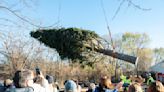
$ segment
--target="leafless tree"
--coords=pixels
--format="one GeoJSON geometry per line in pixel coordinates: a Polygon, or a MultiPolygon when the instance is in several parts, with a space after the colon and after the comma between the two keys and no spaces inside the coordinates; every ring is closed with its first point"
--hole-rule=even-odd
{"type": "Polygon", "coordinates": [[[55,60],[55,55],[55,51],[51,53],[47,53],[47,49],[45,46],[41,46],[40,43],[35,42],[34,40],[30,40],[25,37],[14,37],[14,35],[12,34],[9,35],[4,37],[2,36],[1,35],[2,40],[1,38],[2,43],[1,44],[2,46],[0,50],[0,54],[3,58],[1,59],[1,63],[7,64],[9,68],[9,74],[13,74],[16,70],[24,68],[29,68],[36,67],[35,63],[38,62],[47,60],[47,61],[51,59],[51,60],[55,60]],[[53,54],[54,56],[52,56],[53,54]],[[50,54],[52,55],[49,55],[50,54]]]}

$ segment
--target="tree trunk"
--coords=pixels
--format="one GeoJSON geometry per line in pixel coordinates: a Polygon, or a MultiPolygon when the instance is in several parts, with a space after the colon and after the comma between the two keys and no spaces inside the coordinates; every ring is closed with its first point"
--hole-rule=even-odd
{"type": "MultiPolygon", "coordinates": [[[[134,56],[131,56],[126,54],[115,52],[113,52],[113,50],[99,49],[94,48],[95,51],[103,54],[106,55],[113,57],[118,59],[123,60],[130,63],[135,64],[137,63],[138,58],[134,56]]],[[[90,47],[89,49],[91,49],[90,47]]]]}

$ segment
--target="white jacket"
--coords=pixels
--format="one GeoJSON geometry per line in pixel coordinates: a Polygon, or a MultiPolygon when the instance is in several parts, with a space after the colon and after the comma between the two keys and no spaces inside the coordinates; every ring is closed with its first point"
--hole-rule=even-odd
{"type": "Polygon", "coordinates": [[[31,87],[34,89],[34,92],[50,92],[48,81],[45,79],[44,78],[41,85],[39,84],[34,83],[31,87]]]}

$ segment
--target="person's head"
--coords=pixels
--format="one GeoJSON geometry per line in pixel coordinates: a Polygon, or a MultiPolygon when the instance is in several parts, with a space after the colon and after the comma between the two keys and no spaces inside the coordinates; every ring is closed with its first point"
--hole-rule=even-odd
{"type": "Polygon", "coordinates": [[[110,88],[108,89],[113,88],[113,86],[111,80],[108,76],[102,76],[100,79],[100,86],[104,88],[110,88]]]}
{"type": "Polygon", "coordinates": [[[67,80],[65,83],[65,92],[77,92],[77,87],[76,83],[72,80],[67,80]]]}
{"type": "Polygon", "coordinates": [[[29,70],[25,69],[27,70],[22,70],[16,71],[16,72],[13,79],[14,83],[14,84],[17,88],[21,88],[31,86],[33,83],[34,75],[33,71],[29,70]]]}
{"type": "Polygon", "coordinates": [[[9,87],[13,85],[13,80],[7,79],[5,80],[4,81],[4,85],[5,87],[9,87]]]}
{"type": "Polygon", "coordinates": [[[159,81],[156,81],[152,83],[147,90],[147,92],[164,92],[164,88],[163,84],[159,81]]]}
{"type": "Polygon", "coordinates": [[[127,76],[126,79],[130,79],[130,76],[127,76]]]}
{"type": "Polygon", "coordinates": [[[157,91],[162,92],[164,92],[164,88],[163,84],[159,81],[156,81],[156,87],[157,91]]]}
{"type": "Polygon", "coordinates": [[[135,82],[136,83],[131,84],[128,89],[128,92],[143,92],[142,88],[140,84],[135,82]]]}
{"type": "Polygon", "coordinates": [[[96,87],[97,86],[93,83],[90,83],[89,87],[88,88],[88,89],[92,89],[93,91],[96,87]]]}
{"type": "Polygon", "coordinates": [[[134,78],[134,81],[141,84],[146,80],[140,76],[138,76],[134,78]]]}

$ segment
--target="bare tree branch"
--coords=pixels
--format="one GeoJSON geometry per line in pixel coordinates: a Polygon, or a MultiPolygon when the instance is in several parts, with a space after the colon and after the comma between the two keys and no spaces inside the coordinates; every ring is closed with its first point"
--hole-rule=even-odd
{"type": "Polygon", "coordinates": [[[144,8],[139,5],[135,4],[132,0],[122,0],[119,5],[117,9],[112,18],[113,21],[118,14],[123,4],[126,2],[128,3],[128,7],[131,5],[136,8],[143,11],[150,11],[152,9],[150,8],[144,8]]]}
{"type": "Polygon", "coordinates": [[[136,8],[144,11],[148,11],[152,9],[150,8],[144,8],[139,5],[135,4],[132,0],[126,0],[129,4],[130,5],[131,5],[136,8]]]}
{"type": "Polygon", "coordinates": [[[126,0],[122,0],[121,2],[114,15],[112,18],[113,21],[120,10],[122,6],[125,1],[126,0]]]}
{"type": "Polygon", "coordinates": [[[35,24],[24,18],[9,8],[4,6],[0,6],[1,9],[4,9],[8,11],[23,21],[29,24],[38,28],[50,28],[58,24],[58,22],[55,23],[49,26],[45,27],[38,25],[35,24]]]}

